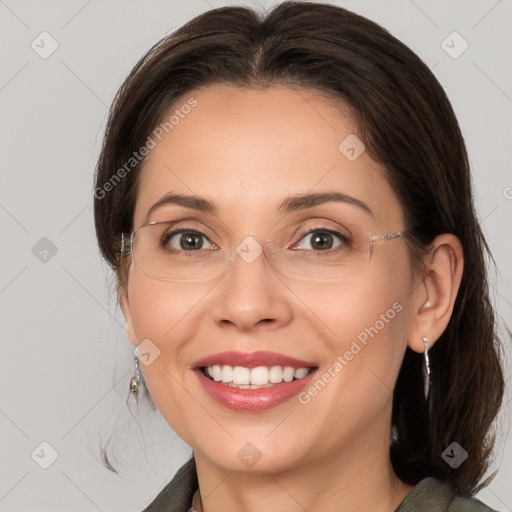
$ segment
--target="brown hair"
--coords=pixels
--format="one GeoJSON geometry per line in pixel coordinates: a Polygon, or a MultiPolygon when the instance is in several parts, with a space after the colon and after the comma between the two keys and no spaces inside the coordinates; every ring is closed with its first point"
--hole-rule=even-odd
{"type": "Polygon", "coordinates": [[[113,177],[138,148],[142,147],[169,108],[200,88],[222,83],[243,87],[269,87],[276,85],[314,88],[329,97],[344,101],[355,111],[362,139],[373,159],[382,164],[402,206],[407,224],[417,249],[425,249],[439,233],[452,233],[461,239],[466,264],[450,323],[430,352],[432,365],[430,413],[422,396],[421,355],[407,349],[394,392],[392,417],[393,435],[389,453],[395,471],[401,480],[413,485],[428,475],[449,482],[457,493],[468,496],[488,483],[477,486],[489,467],[495,438],[491,428],[502,403],[504,380],[494,312],[489,297],[485,255],[490,253],[474,211],[469,162],[462,134],[448,98],[431,71],[415,53],[379,25],[342,8],[329,4],[285,1],[264,16],[247,7],[223,7],[204,12],[152,47],[131,71],[118,92],[110,110],[104,141],[96,170],[95,223],[100,252],[116,272],[122,287],[125,275],[119,265],[120,234],[131,232],[141,161],[114,182],[113,177]],[[470,457],[454,471],[442,458],[443,451],[454,441],[464,448],[470,457]]]}

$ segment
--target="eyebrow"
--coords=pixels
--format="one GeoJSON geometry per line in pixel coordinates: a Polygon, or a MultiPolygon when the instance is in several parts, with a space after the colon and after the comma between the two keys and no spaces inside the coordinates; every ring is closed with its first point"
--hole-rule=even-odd
{"type": "Polygon", "coordinates": [[[328,202],[340,202],[355,206],[361,209],[373,217],[373,212],[366,203],[356,198],[340,192],[319,192],[321,193],[302,194],[304,195],[291,196],[283,200],[280,204],[278,209],[280,213],[284,214],[300,210],[309,208],[328,202]]]}
{"type": "MultiPolygon", "coordinates": [[[[285,214],[305,209],[329,202],[340,202],[357,207],[373,217],[373,212],[366,203],[356,198],[340,192],[320,192],[286,197],[278,206],[278,213],[285,214]]],[[[161,198],[148,209],[147,218],[156,210],[168,204],[175,204],[187,208],[209,213],[217,215],[218,211],[215,205],[207,199],[197,196],[169,193],[161,198]]]]}

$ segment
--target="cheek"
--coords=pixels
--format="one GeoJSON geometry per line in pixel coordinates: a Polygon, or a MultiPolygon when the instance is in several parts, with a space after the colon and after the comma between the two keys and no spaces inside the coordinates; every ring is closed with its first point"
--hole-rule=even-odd
{"type": "Polygon", "coordinates": [[[182,332],[190,322],[190,318],[197,314],[194,307],[200,300],[200,294],[196,288],[183,284],[169,283],[148,278],[133,271],[129,281],[128,293],[134,331],[139,341],[148,338],[161,345],[161,349],[170,349],[179,347],[171,341],[182,338],[175,333],[182,332]]]}
{"type": "Polygon", "coordinates": [[[322,308],[321,318],[330,329],[329,341],[331,358],[339,362],[336,383],[332,388],[332,397],[333,405],[343,397],[344,405],[353,406],[363,414],[373,414],[392,398],[392,393],[406,347],[410,312],[409,299],[411,282],[407,273],[402,272],[398,266],[394,265],[371,273],[356,282],[341,284],[338,290],[334,287],[322,292],[322,308]]]}
{"type": "Polygon", "coordinates": [[[186,391],[191,376],[187,366],[194,360],[189,341],[194,339],[198,323],[198,315],[204,315],[202,296],[205,292],[201,293],[193,287],[157,281],[135,274],[130,277],[128,289],[134,334],[138,343],[147,343],[149,339],[158,354],[149,365],[141,364],[141,369],[147,387],[153,401],[167,423],[171,426],[178,436],[186,442],[191,443],[189,425],[193,424],[204,413],[186,391]]]}
{"type": "Polygon", "coordinates": [[[134,273],[130,278],[128,292],[134,335],[138,344],[143,343],[154,348],[157,355],[148,365],[142,363],[141,368],[148,388],[155,403],[161,411],[169,409],[159,402],[167,396],[176,397],[178,401],[183,394],[178,383],[183,381],[189,365],[193,359],[188,341],[194,338],[199,316],[204,314],[201,297],[205,295],[193,287],[154,280],[134,273]]]}
{"type": "Polygon", "coordinates": [[[397,272],[398,266],[390,266],[377,269],[360,280],[358,284],[346,289],[343,295],[344,301],[338,307],[343,313],[336,322],[334,308],[331,313],[335,326],[334,330],[339,333],[343,346],[338,347],[338,353],[342,350],[348,351],[347,358],[353,357],[349,354],[357,352],[357,359],[369,368],[374,368],[381,370],[384,376],[383,380],[392,388],[394,371],[400,364],[400,357],[397,358],[397,351],[404,352],[408,328],[408,315],[407,308],[410,283],[408,279],[403,277],[403,272],[397,272]]]}
{"type": "MultiPolygon", "coordinates": [[[[402,342],[407,331],[408,315],[404,312],[408,302],[412,281],[403,269],[407,268],[406,262],[395,262],[387,263],[383,261],[381,265],[356,278],[321,284],[290,285],[290,288],[305,306],[302,310],[312,324],[320,329],[331,348],[331,352],[339,354],[349,350],[353,340],[358,340],[362,346],[369,346],[369,340],[377,337],[381,340],[386,339],[391,343],[402,342]]],[[[379,348],[384,351],[387,347],[380,343],[379,348]]]]}

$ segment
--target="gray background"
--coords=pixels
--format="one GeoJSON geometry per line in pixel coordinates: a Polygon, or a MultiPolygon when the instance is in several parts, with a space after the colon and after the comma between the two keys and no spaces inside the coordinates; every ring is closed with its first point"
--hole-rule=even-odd
{"type": "MultiPolygon", "coordinates": [[[[200,12],[231,3],[211,0],[171,1],[98,0],[48,1],[0,0],[0,107],[1,111],[0,206],[1,259],[0,282],[1,343],[0,390],[0,511],[136,511],[142,509],[168,481],[190,452],[159,416],[142,411],[140,427],[127,412],[125,401],[133,369],[131,348],[124,334],[123,321],[111,291],[112,280],[98,255],[93,226],[93,171],[100,147],[108,107],[126,74],[152,44],[200,12]],[[114,431],[113,445],[118,448],[121,479],[100,464],[99,440],[106,441],[114,431]],[[46,30],[58,44],[57,51],[43,59],[40,52],[51,50],[52,39],[39,35],[46,30]]],[[[500,317],[500,328],[512,324],[512,175],[511,171],[512,75],[510,64],[512,4],[511,0],[450,1],[402,0],[386,1],[333,1],[377,21],[415,50],[431,67],[451,98],[465,135],[473,169],[478,210],[499,270],[491,285],[500,317]],[[456,30],[470,46],[456,59],[444,50],[459,54],[464,41],[448,36],[456,30]]],[[[500,421],[500,434],[495,468],[502,466],[497,477],[478,497],[497,510],[512,511],[512,445],[508,429],[511,405],[509,391],[500,421]]],[[[275,2],[260,2],[266,8],[275,2]]]]}

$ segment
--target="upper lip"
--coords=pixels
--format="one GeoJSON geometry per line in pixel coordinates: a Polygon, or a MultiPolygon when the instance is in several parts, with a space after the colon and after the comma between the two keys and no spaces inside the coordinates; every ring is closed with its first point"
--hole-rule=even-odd
{"type": "Polygon", "coordinates": [[[300,368],[310,368],[315,367],[314,363],[309,362],[274,352],[270,351],[240,352],[241,351],[227,351],[202,358],[191,364],[193,368],[205,367],[218,365],[240,366],[250,368],[262,366],[278,366],[300,368]]]}

